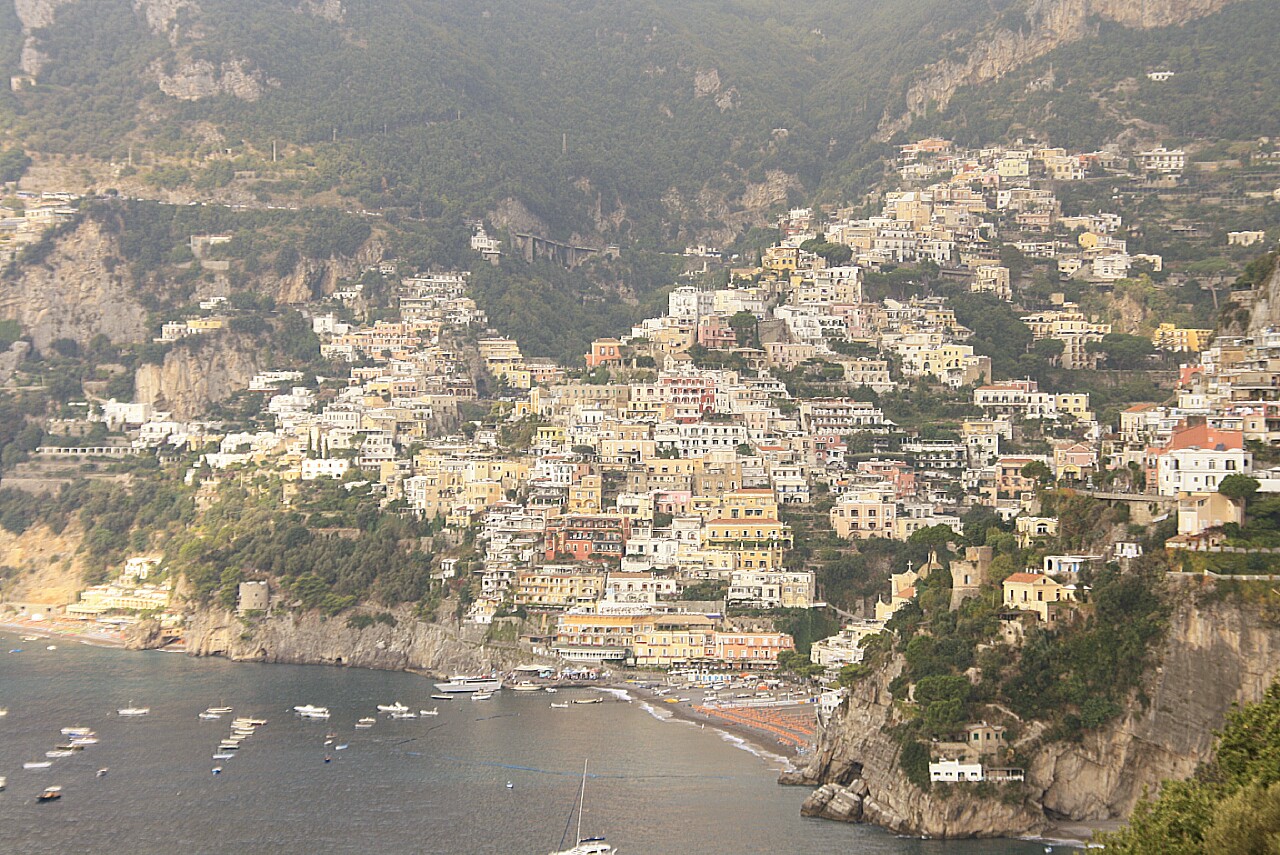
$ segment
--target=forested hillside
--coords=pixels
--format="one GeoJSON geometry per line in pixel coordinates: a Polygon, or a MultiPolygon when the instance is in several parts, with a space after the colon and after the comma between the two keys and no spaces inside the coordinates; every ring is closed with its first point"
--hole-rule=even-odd
{"type": "Polygon", "coordinates": [[[1280,52],[1275,49],[1274,34],[1280,26],[1280,3],[1252,0],[1215,15],[1179,27],[1135,31],[1112,23],[1100,26],[1098,38],[1065,46],[1000,81],[960,91],[945,111],[916,124],[916,133],[931,132],[954,138],[962,144],[983,144],[1030,135],[1074,150],[1100,147],[1130,127],[1143,134],[1185,139],[1249,139],[1280,134],[1280,52]],[[1147,79],[1148,72],[1175,71],[1173,79],[1160,82],[1147,79]]]}
{"type": "Polygon", "coordinates": [[[427,217],[459,202],[475,215],[515,197],[555,235],[602,233],[610,239],[674,239],[673,224],[697,229],[746,207],[802,201],[825,187],[834,198],[859,186],[860,171],[880,149],[871,140],[883,116],[901,112],[912,72],[964,47],[999,14],[1021,15],[1019,0],[910,0],[784,3],[774,0],[609,3],[590,0],[525,0],[484,5],[400,0],[298,3],[294,0],[145,0],[24,0],[28,18],[42,25],[15,39],[12,9],[0,9],[0,63],[8,72],[33,71],[33,86],[0,96],[0,121],[31,150],[88,154],[123,161],[130,146],[157,156],[237,154],[243,169],[278,143],[287,153],[298,193],[335,189],[360,203],[427,217]]]}

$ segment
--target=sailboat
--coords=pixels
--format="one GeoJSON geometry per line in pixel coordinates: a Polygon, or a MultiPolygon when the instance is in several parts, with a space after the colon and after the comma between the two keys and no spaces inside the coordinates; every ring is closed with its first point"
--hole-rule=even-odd
{"type": "MultiPolygon", "coordinates": [[[[587,761],[584,760],[584,766],[580,791],[579,803],[577,807],[577,821],[576,844],[571,848],[551,853],[549,855],[616,855],[617,849],[609,845],[604,837],[582,838],[582,819],[585,800],[585,787],[587,776],[587,761]]],[[[564,843],[562,835],[561,845],[564,843]]]]}

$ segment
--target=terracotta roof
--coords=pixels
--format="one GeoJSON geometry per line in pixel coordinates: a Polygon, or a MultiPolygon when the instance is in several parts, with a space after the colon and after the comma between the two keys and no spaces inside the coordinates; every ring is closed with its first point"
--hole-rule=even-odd
{"type": "Polygon", "coordinates": [[[1048,578],[1044,574],[1034,573],[1021,572],[1012,574],[1005,579],[1005,582],[1024,583],[1034,583],[1048,578]]]}

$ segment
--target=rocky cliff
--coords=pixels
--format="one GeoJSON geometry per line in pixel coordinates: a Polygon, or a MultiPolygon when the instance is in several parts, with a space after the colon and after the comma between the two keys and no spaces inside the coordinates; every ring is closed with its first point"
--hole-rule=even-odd
{"type": "Polygon", "coordinates": [[[118,241],[96,222],[85,220],[54,239],[53,247],[43,262],[24,265],[16,274],[0,281],[0,318],[18,320],[39,350],[55,339],[69,337],[84,345],[97,334],[103,334],[116,343],[139,342],[146,339],[146,312],[137,300],[135,287],[125,265],[116,263],[120,253],[118,241]]]}
{"type": "Polygon", "coordinates": [[[908,113],[904,116],[886,115],[881,124],[881,136],[886,139],[909,126],[912,118],[933,107],[944,109],[958,89],[995,80],[1065,44],[1083,39],[1094,33],[1100,20],[1112,21],[1129,27],[1146,29],[1179,25],[1218,11],[1237,0],[1033,0],[1028,7],[1025,18],[1016,29],[1005,26],[993,27],[978,36],[962,57],[944,59],[926,68],[909,87],[907,94],[908,113]]]}
{"type": "Polygon", "coordinates": [[[1221,325],[1224,333],[1244,333],[1255,334],[1265,328],[1280,325],[1280,264],[1275,264],[1264,280],[1255,287],[1251,295],[1246,292],[1252,299],[1252,308],[1224,320],[1229,322],[1221,325]],[[1247,314],[1247,331],[1245,325],[1239,322],[1247,314]]]}
{"type": "Polygon", "coordinates": [[[232,334],[224,333],[211,335],[192,342],[177,345],[166,354],[162,364],[142,364],[137,369],[135,377],[135,400],[172,412],[176,418],[187,419],[201,416],[211,403],[219,402],[246,388],[250,379],[264,367],[258,350],[251,340],[232,334]]]}
{"type": "Polygon", "coordinates": [[[1036,750],[1019,803],[1000,797],[976,797],[935,787],[928,794],[914,787],[897,768],[898,746],[885,731],[901,719],[886,688],[902,667],[900,661],[859,684],[825,731],[809,767],[784,782],[820,785],[804,806],[807,814],[845,820],[873,822],[900,833],[953,837],[1008,836],[1040,832],[1054,819],[1094,821],[1126,817],[1146,789],[1154,790],[1163,779],[1186,777],[1211,755],[1214,733],[1233,704],[1257,701],[1280,672],[1280,622],[1264,608],[1224,602],[1200,601],[1185,593],[1172,616],[1166,639],[1143,689],[1147,704],[1135,699],[1121,717],[1076,743],[1053,743],[1036,750]]]}
{"type": "MultiPolygon", "coordinates": [[[[484,672],[494,668],[505,669],[537,659],[513,646],[486,644],[484,627],[436,624],[420,621],[407,609],[397,609],[395,626],[377,623],[365,628],[350,627],[344,617],[326,618],[315,612],[301,614],[285,613],[268,618],[240,618],[225,610],[209,609],[193,613],[186,634],[187,652],[197,656],[223,656],[232,660],[300,664],[326,664],[389,670],[417,670],[443,674],[484,672]]],[[[134,646],[148,646],[145,639],[134,640],[134,646]]]]}

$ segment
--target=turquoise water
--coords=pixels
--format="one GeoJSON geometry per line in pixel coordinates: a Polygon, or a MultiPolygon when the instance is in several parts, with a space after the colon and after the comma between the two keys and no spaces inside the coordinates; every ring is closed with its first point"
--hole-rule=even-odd
{"type": "Polygon", "coordinates": [[[26,648],[21,654],[0,653],[0,706],[11,710],[0,722],[0,773],[10,784],[0,795],[0,851],[7,853],[341,853],[358,851],[545,855],[558,847],[577,793],[584,757],[591,762],[583,833],[605,833],[623,855],[786,853],[1010,855],[1043,851],[1042,845],[1009,841],[935,842],[898,839],[875,828],[804,819],[797,813],[807,791],[773,784],[778,762],[755,755],[711,730],[656,717],[640,704],[614,702],[552,710],[548,703],[588,695],[587,690],[547,694],[501,692],[488,702],[430,700],[431,682],[414,675],[320,667],[242,664],[156,652],[140,653],[94,648],[63,640],[24,643],[4,632],[0,649],[26,648]],[[211,754],[230,721],[199,722],[197,712],[224,702],[240,714],[269,719],[232,759],[213,762],[211,754]],[[42,772],[21,769],[61,741],[60,727],[91,726],[102,741],[42,772]],[[399,699],[416,710],[439,707],[439,716],[403,721],[381,720],[371,730],[354,730],[355,720],[399,699]],[[327,722],[301,721],[288,710],[303,703],[329,706],[334,716],[327,722]],[[65,787],[61,802],[37,805],[35,795],[53,783],[65,787]],[[113,711],[131,703],[152,708],[145,718],[121,719],[113,711]],[[350,748],[339,752],[323,744],[329,731],[350,748]]]}

